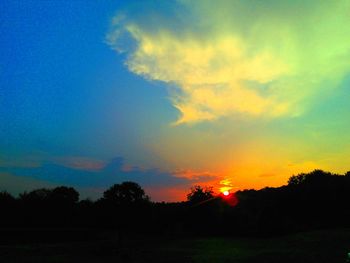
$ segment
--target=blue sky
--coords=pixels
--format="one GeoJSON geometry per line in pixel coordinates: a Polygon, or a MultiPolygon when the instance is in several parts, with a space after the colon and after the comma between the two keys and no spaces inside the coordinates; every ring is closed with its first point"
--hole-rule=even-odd
{"type": "Polygon", "coordinates": [[[159,84],[153,85],[129,72],[123,65],[124,56],[114,53],[106,43],[105,36],[110,26],[110,21],[120,6],[119,1],[106,1],[102,4],[92,1],[5,1],[1,3],[2,14],[1,30],[2,34],[1,49],[1,104],[0,108],[1,132],[1,157],[6,162],[33,156],[38,159],[46,159],[52,156],[82,156],[105,160],[121,155],[129,157],[142,150],[141,146],[148,137],[142,133],[146,129],[151,132],[157,125],[167,124],[165,119],[176,114],[170,105],[166,103],[166,90],[159,84]],[[145,126],[153,121],[154,125],[145,126]]]}
{"type": "Polygon", "coordinates": [[[110,22],[119,5],[112,2],[102,5],[92,2],[75,1],[71,2],[6,1],[3,5],[5,16],[2,28],[3,33],[2,52],[3,69],[1,75],[3,100],[1,109],[4,126],[1,135],[8,139],[2,141],[11,152],[26,150],[48,151],[58,154],[66,154],[67,150],[74,154],[94,155],[108,157],[118,153],[119,147],[124,147],[125,140],[137,140],[142,132],[142,122],[151,121],[159,123],[164,116],[174,114],[166,103],[157,98],[166,97],[166,90],[154,86],[128,72],[123,65],[123,57],[112,51],[105,43],[105,35],[110,25],[110,22]],[[162,112],[157,111],[158,106],[164,106],[162,112]]]}

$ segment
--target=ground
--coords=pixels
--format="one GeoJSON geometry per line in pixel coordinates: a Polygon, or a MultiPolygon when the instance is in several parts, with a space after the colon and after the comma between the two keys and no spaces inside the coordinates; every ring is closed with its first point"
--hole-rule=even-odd
{"type": "Polygon", "coordinates": [[[177,262],[186,263],[248,263],[252,262],[267,263],[287,263],[291,262],[312,263],[343,263],[347,262],[347,255],[350,251],[350,229],[334,229],[300,233],[281,237],[265,238],[180,238],[165,239],[159,237],[145,238],[126,238],[121,247],[117,246],[115,241],[111,240],[90,241],[34,243],[23,242],[22,244],[1,244],[0,249],[0,262],[13,263],[11,262],[36,263],[44,262],[49,263],[82,262],[86,263],[123,262],[158,263],[173,263],[177,262]]]}

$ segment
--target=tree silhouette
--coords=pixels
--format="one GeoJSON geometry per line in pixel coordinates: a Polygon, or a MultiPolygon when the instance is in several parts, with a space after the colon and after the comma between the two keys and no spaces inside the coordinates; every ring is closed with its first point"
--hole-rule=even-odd
{"type": "Polygon", "coordinates": [[[227,201],[229,197],[215,196],[212,187],[195,186],[191,188],[187,196],[187,202],[167,203],[151,203],[141,186],[134,182],[125,182],[111,186],[103,194],[103,198],[96,200],[83,200],[79,202],[79,194],[74,188],[62,186],[51,189],[42,188],[23,193],[17,198],[6,192],[0,192],[0,206],[1,210],[0,223],[3,227],[55,228],[60,227],[75,228],[84,227],[100,229],[110,229],[109,233],[114,234],[117,244],[122,244],[132,233],[174,233],[208,234],[257,235],[272,235],[330,227],[350,227],[350,172],[340,175],[318,170],[312,172],[295,175],[290,178],[287,185],[275,188],[269,187],[259,190],[242,190],[231,194],[239,201],[232,205],[227,201]]]}
{"type": "Polygon", "coordinates": [[[288,185],[293,186],[299,185],[303,183],[306,177],[306,174],[302,173],[303,174],[295,175],[291,176],[288,181],[288,185]]]}
{"type": "Polygon", "coordinates": [[[51,194],[52,190],[50,190],[45,188],[41,188],[32,191],[28,193],[26,192],[20,194],[19,196],[22,201],[34,203],[43,202],[48,200],[51,194]]]}
{"type": "Polygon", "coordinates": [[[10,224],[14,222],[13,218],[11,218],[16,210],[16,201],[14,197],[12,195],[5,191],[1,191],[0,194],[0,207],[1,211],[0,222],[1,226],[8,224],[10,224]]]}
{"type": "Polygon", "coordinates": [[[79,194],[74,188],[70,187],[61,186],[53,189],[50,195],[50,200],[51,198],[54,202],[67,203],[65,204],[71,203],[69,204],[77,203],[79,200],[79,194]]]}
{"type": "Polygon", "coordinates": [[[213,187],[202,187],[198,185],[191,187],[191,191],[187,196],[187,200],[192,203],[197,203],[206,201],[214,197],[213,193],[214,195],[213,187]]]}
{"type": "Polygon", "coordinates": [[[15,199],[11,194],[6,191],[1,191],[0,194],[0,204],[6,204],[11,203],[15,201],[15,199]]]}
{"type": "Polygon", "coordinates": [[[332,175],[334,177],[336,175],[333,175],[329,172],[326,172],[322,170],[317,169],[307,174],[303,173],[302,173],[298,175],[291,176],[288,181],[288,185],[292,185],[311,184],[316,184],[320,182],[324,182],[324,181],[329,179],[332,175]]]}
{"type": "Polygon", "coordinates": [[[134,182],[127,181],[120,184],[115,184],[108,189],[103,194],[104,199],[118,205],[122,205],[137,204],[144,203],[149,201],[149,198],[145,193],[141,186],[134,182]]]}
{"type": "Polygon", "coordinates": [[[123,245],[124,241],[127,237],[126,232],[137,232],[146,228],[148,215],[147,214],[147,209],[149,201],[149,198],[139,184],[129,181],[127,181],[120,184],[115,184],[108,189],[103,194],[103,199],[100,200],[100,206],[102,209],[103,219],[110,227],[114,228],[114,244],[119,251],[123,245]]]}

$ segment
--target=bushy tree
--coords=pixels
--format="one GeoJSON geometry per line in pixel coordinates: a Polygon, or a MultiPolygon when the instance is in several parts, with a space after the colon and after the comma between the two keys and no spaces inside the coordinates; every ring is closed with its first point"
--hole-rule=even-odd
{"type": "Polygon", "coordinates": [[[74,188],[70,187],[61,186],[53,189],[50,197],[53,201],[63,203],[77,203],[79,200],[79,194],[74,188]]]}
{"type": "Polygon", "coordinates": [[[40,202],[47,201],[49,198],[52,192],[52,190],[44,188],[40,188],[32,191],[28,193],[29,192],[25,192],[19,195],[20,199],[20,200],[28,202],[40,202]]]}
{"type": "Polygon", "coordinates": [[[196,203],[202,202],[210,199],[214,197],[214,194],[213,187],[202,187],[198,185],[191,187],[190,193],[187,195],[187,199],[189,202],[196,203]]]}
{"type": "Polygon", "coordinates": [[[149,201],[149,197],[145,194],[145,192],[141,187],[141,186],[134,182],[127,181],[120,184],[115,184],[108,189],[103,194],[104,199],[113,203],[120,205],[136,204],[140,203],[144,203],[149,201]]]}
{"type": "Polygon", "coordinates": [[[300,185],[308,183],[315,183],[326,180],[332,176],[336,176],[334,175],[333,175],[329,172],[324,172],[326,171],[316,169],[316,170],[306,174],[304,173],[302,173],[298,175],[291,176],[288,181],[288,185],[300,185]]]}

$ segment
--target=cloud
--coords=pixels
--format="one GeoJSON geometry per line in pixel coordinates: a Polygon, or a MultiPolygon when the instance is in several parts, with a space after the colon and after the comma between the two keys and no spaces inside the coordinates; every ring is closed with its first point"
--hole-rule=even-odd
{"type": "Polygon", "coordinates": [[[189,180],[197,180],[202,182],[206,182],[211,180],[214,178],[218,178],[216,177],[218,176],[213,173],[208,171],[201,171],[199,172],[194,170],[188,169],[181,169],[183,170],[178,170],[174,172],[173,173],[174,176],[178,178],[185,178],[189,180]]]}
{"type": "Polygon", "coordinates": [[[339,83],[350,70],[350,2],[345,0],[321,2],[317,1],[239,1],[223,0],[213,1],[205,0],[197,2],[182,0],[176,1],[152,1],[158,7],[144,5],[127,7],[114,18],[111,30],[107,37],[108,43],[119,52],[127,53],[126,65],[130,71],[149,80],[161,81],[169,85],[171,103],[182,113],[176,124],[213,120],[223,117],[238,114],[247,116],[273,118],[281,116],[299,116],[324,92],[338,86],[339,83]]]}
{"type": "Polygon", "coordinates": [[[227,179],[227,178],[225,179],[220,181],[220,183],[219,183],[221,187],[220,188],[220,192],[229,191],[238,187],[235,187],[231,179],[227,179]]]}
{"type": "Polygon", "coordinates": [[[54,163],[70,168],[82,170],[89,170],[93,171],[96,170],[100,170],[106,165],[106,161],[98,160],[90,158],[73,156],[66,156],[64,157],[54,157],[50,160],[54,163]]]}

